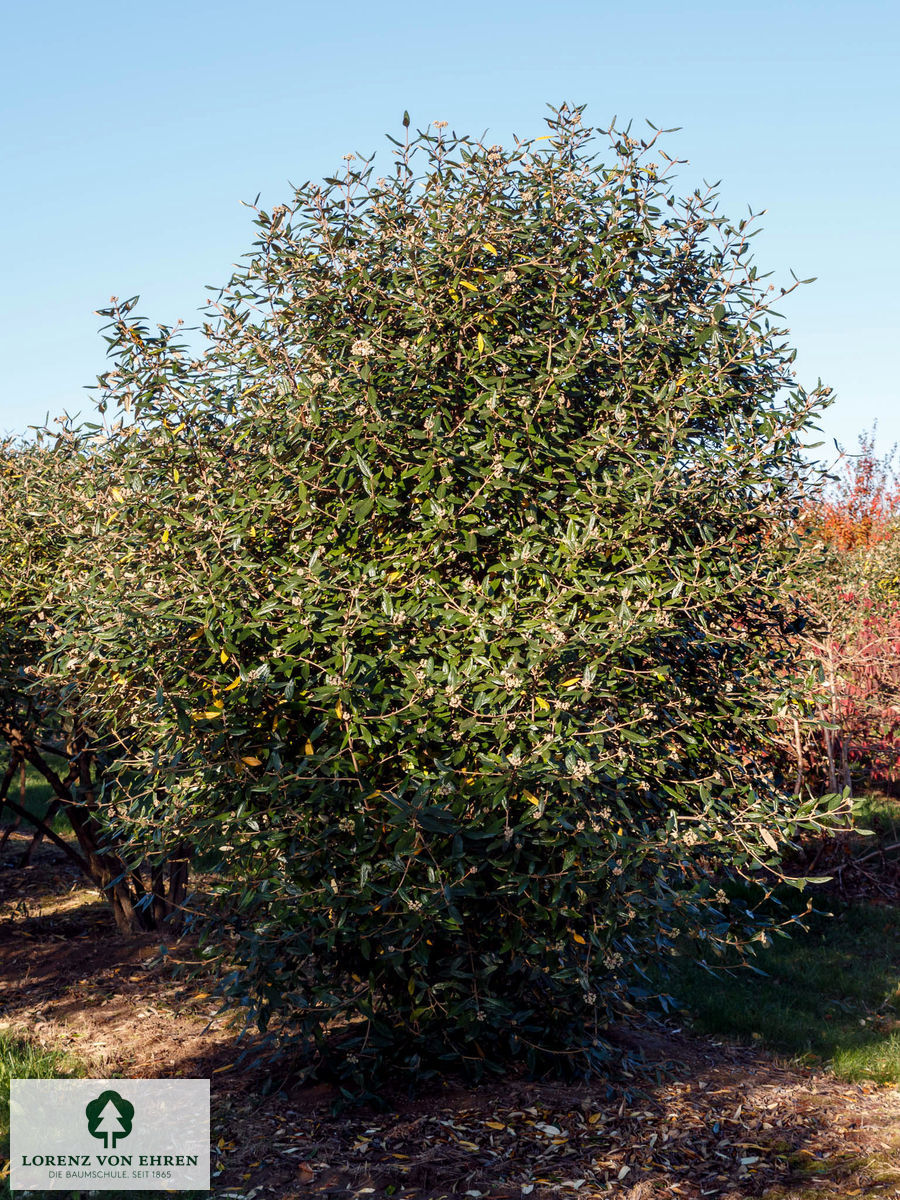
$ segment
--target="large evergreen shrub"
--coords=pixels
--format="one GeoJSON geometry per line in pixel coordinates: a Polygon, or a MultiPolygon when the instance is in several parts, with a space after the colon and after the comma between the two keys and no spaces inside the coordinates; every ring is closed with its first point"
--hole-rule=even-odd
{"type": "Polygon", "coordinates": [[[503,150],[432,128],[396,145],[384,179],[351,155],[342,177],[299,187],[290,205],[256,213],[259,237],[248,260],[209,308],[208,349],[195,360],[172,328],[149,329],[127,301],[108,310],[113,368],[102,380],[104,407],[130,414],[105,445],[84,455],[82,541],[57,592],[54,653],[98,712],[127,724],[130,756],[112,822],[137,843],[193,843],[219,868],[219,906],[202,906],[207,948],[230,964],[225,993],[277,1039],[318,1045],[309,1070],[325,1064],[355,1090],[391,1068],[419,1072],[441,1064],[497,1065],[513,1057],[585,1068],[602,1052],[604,1027],[644,962],[668,954],[685,931],[713,950],[760,936],[756,913],[724,902],[723,879],[769,860],[800,822],[816,826],[834,800],[800,809],[757,760],[773,736],[772,679],[789,699],[799,617],[789,597],[794,505],[807,471],[797,441],[823,396],[793,386],[790,353],[748,253],[750,226],[718,216],[713,195],[672,193],[669,161],[657,143],[611,131],[611,161],[595,159],[598,136],[563,106],[542,139],[503,150]]]}

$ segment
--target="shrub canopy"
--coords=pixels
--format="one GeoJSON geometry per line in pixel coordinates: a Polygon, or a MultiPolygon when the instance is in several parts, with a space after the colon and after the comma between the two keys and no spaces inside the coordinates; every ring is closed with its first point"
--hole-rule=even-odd
{"type": "Polygon", "coordinates": [[[788,588],[796,549],[788,533],[807,472],[798,441],[824,396],[793,386],[790,352],[749,254],[750,222],[729,223],[707,193],[676,197],[658,141],[609,130],[610,161],[594,157],[601,136],[563,105],[543,138],[505,150],[432,128],[399,142],[383,179],[368,161],[349,157],[343,176],[299,187],[289,205],[255,213],[259,234],[250,256],[207,309],[207,348],[195,358],[172,327],[149,328],[128,301],[107,309],[112,368],[101,380],[101,408],[128,414],[99,446],[74,433],[81,464],[77,525],[55,593],[49,657],[128,746],[110,825],[137,845],[194,845],[217,870],[218,906],[196,899],[209,949],[231,964],[224,991],[277,1040],[319,1046],[309,1071],[326,1066],[356,1091],[385,1069],[423,1071],[452,1061],[479,1069],[518,1057],[585,1068],[603,1052],[603,1030],[617,1004],[640,995],[640,968],[672,951],[685,931],[712,950],[760,936],[759,915],[721,890],[729,872],[753,870],[801,825],[818,827],[837,800],[798,807],[758,758],[774,735],[770,681],[780,672],[776,704],[790,702],[798,616],[788,588]]]}

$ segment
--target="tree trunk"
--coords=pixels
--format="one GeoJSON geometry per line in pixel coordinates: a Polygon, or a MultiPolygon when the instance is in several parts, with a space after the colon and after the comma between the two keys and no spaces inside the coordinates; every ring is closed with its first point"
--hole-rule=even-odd
{"type": "Polygon", "coordinates": [[[103,829],[96,816],[93,770],[94,755],[84,744],[76,746],[68,776],[64,780],[50,766],[43,754],[44,747],[21,730],[4,724],[2,734],[12,748],[10,761],[0,781],[0,808],[5,804],[20,820],[27,820],[37,831],[26,853],[26,862],[42,837],[48,838],[66,854],[92,882],[111,905],[117,928],[123,933],[156,930],[164,919],[180,920],[180,911],[186,894],[189,848],[180,849],[177,857],[152,872],[150,890],[145,887],[138,869],[130,868],[115,850],[103,844],[103,829]],[[16,770],[30,762],[49,783],[55,796],[44,821],[11,800],[8,794],[16,770]],[[81,853],[51,829],[48,822],[60,807],[66,813],[81,853]],[[168,888],[165,877],[168,870],[168,888]]]}

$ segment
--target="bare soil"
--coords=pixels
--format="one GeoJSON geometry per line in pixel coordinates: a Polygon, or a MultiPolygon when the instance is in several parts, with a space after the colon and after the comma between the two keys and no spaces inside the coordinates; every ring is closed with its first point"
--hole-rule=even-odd
{"type": "Polygon", "coordinates": [[[386,1108],[335,1113],[336,1094],[328,1086],[299,1086],[264,1095],[265,1074],[238,1064],[244,1046],[205,986],[177,977],[177,964],[193,957],[190,943],[170,945],[164,958],[157,935],[120,936],[107,909],[55,847],[42,846],[26,870],[17,865],[27,839],[15,834],[0,859],[0,1030],[72,1054],[96,1077],[195,1077],[212,1079],[214,1142],[214,1196],[295,1199],[309,1196],[434,1198],[465,1195],[489,1199],[616,1196],[630,1200],[768,1197],[772,1200],[860,1196],[869,1199],[900,1196],[900,1090],[849,1084],[777,1060],[753,1048],[699,1039],[673,1027],[639,1025],[614,1031],[628,1056],[611,1077],[570,1085],[513,1078],[472,1088],[453,1080],[425,1087],[417,1097],[385,1096],[386,1108]]]}

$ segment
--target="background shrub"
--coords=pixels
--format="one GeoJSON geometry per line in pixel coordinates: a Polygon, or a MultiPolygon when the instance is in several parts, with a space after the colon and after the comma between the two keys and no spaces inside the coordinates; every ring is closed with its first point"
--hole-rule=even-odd
{"type": "Polygon", "coordinates": [[[811,551],[803,590],[807,607],[814,619],[806,638],[820,680],[816,702],[809,707],[803,737],[798,729],[795,749],[798,779],[826,787],[872,784],[894,790],[900,783],[900,656],[900,489],[892,452],[876,455],[874,430],[860,436],[858,453],[844,457],[836,475],[830,476],[801,510],[801,529],[811,551]]]}

